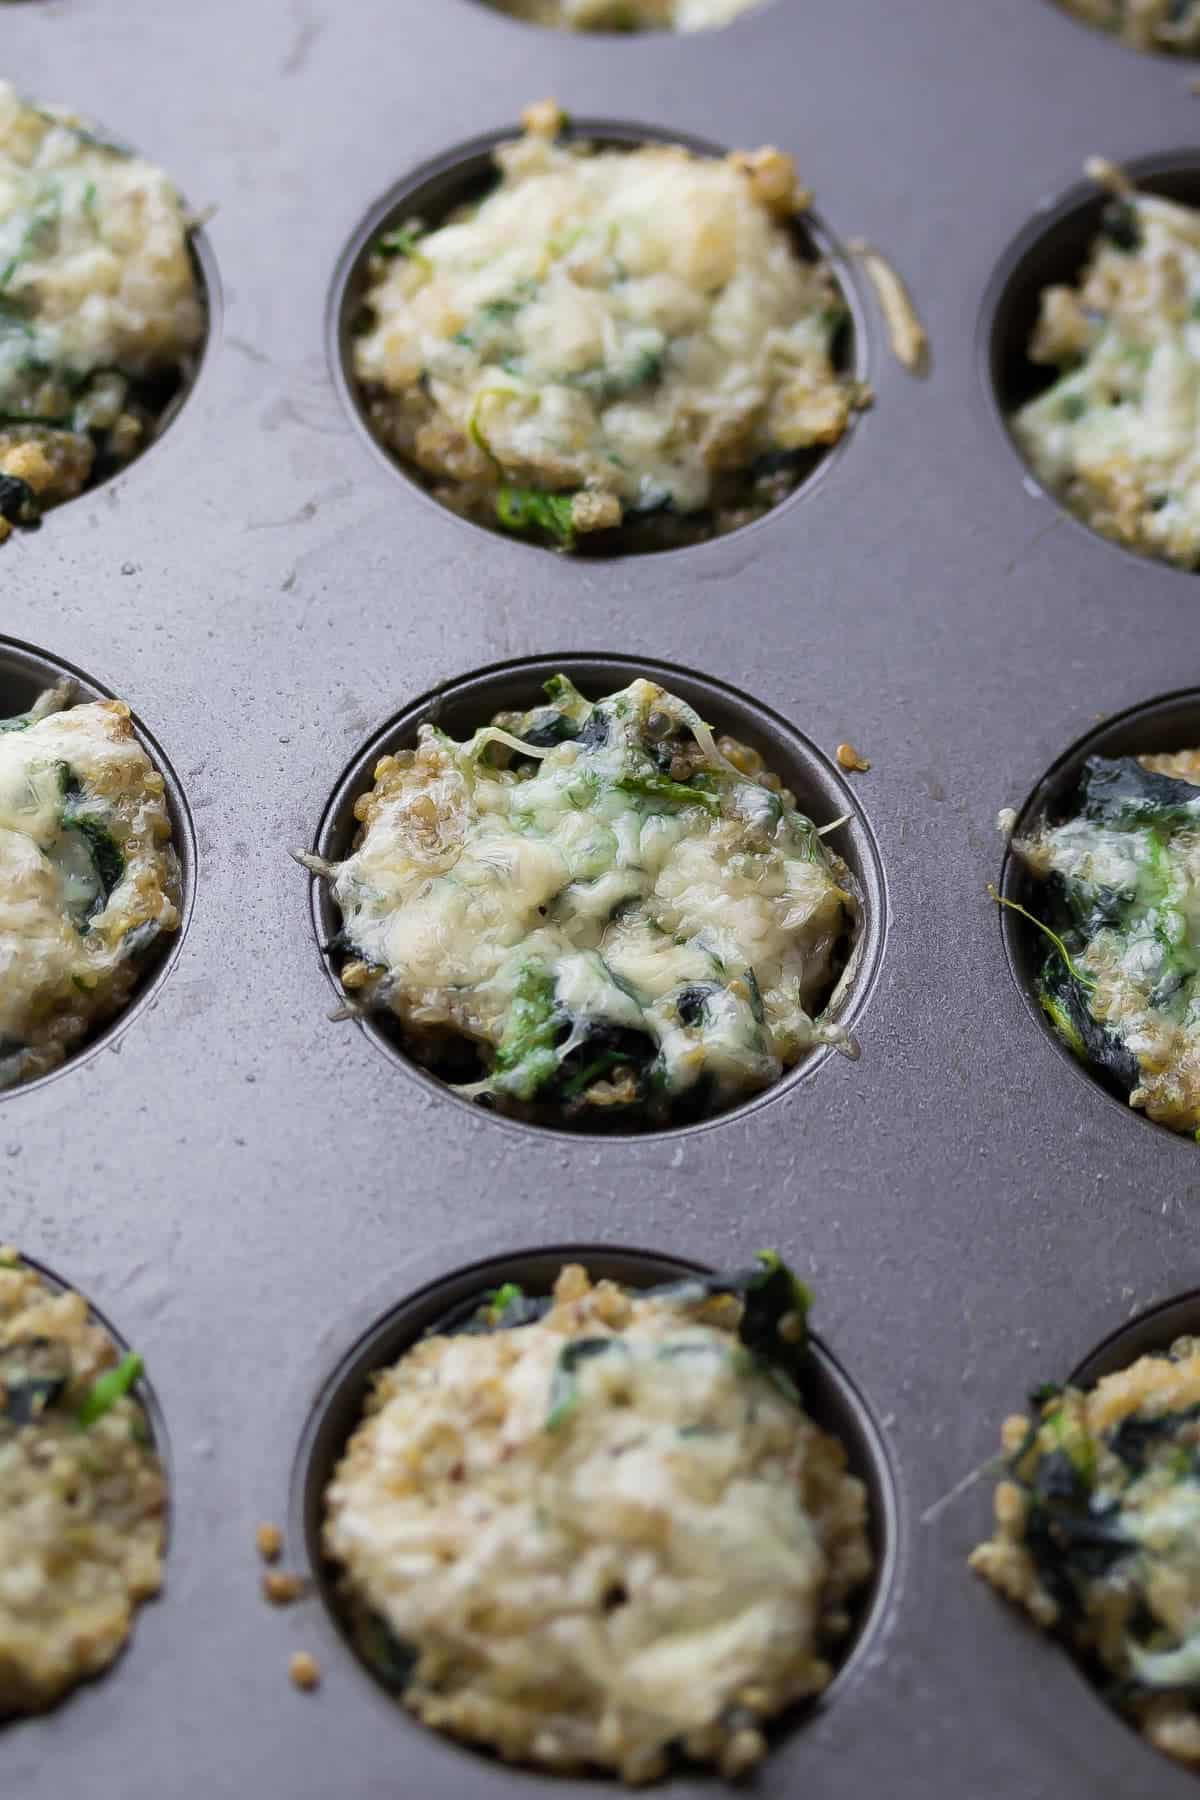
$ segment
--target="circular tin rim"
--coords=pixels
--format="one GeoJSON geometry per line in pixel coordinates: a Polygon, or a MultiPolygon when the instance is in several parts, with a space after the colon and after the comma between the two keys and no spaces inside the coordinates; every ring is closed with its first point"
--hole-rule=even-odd
{"type": "Polygon", "coordinates": [[[670,26],[653,26],[631,30],[622,30],[614,27],[592,28],[576,31],[568,27],[546,26],[537,21],[506,12],[495,0],[468,0],[472,4],[521,29],[569,36],[585,40],[594,39],[610,44],[643,39],[681,38],[686,41],[693,38],[703,40],[715,33],[735,29],[758,13],[770,8],[776,0],[753,0],[753,4],[720,25],[703,27],[693,31],[682,31],[670,26]]]}
{"type": "MultiPolygon", "coordinates": [[[[1074,741],[1041,776],[1021,806],[1004,852],[997,888],[1000,898],[1028,905],[1032,888],[1011,840],[1027,833],[1039,820],[1055,811],[1055,802],[1070,792],[1087,757],[1099,753],[1133,754],[1119,746],[1135,742],[1141,752],[1200,744],[1200,688],[1177,690],[1113,714],[1074,741]],[[1177,735],[1166,721],[1175,713],[1195,718],[1194,728],[1180,724],[1177,735]],[[1182,741],[1175,747],[1163,740],[1178,735],[1182,741]]],[[[1152,1119],[1114,1091],[1072,1053],[1049,1024],[1036,998],[1029,969],[1034,928],[1009,906],[999,906],[999,925],[1009,972],[1025,1006],[1040,1032],[1080,1080],[1123,1114],[1156,1132],[1159,1141],[1171,1141],[1194,1158],[1197,1146],[1190,1137],[1152,1119]]]]}
{"type": "MultiPolygon", "coordinates": [[[[335,265],[326,301],[326,351],[330,374],[340,401],[358,437],[368,445],[377,463],[440,515],[492,540],[505,542],[525,551],[545,555],[547,547],[455,512],[433,496],[420,479],[383,445],[369,426],[350,367],[352,291],[370,244],[391,219],[421,211],[419,199],[426,190],[455,184],[462,195],[487,173],[496,147],[522,136],[520,124],[474,136],[425,161],[379,196],[351,234],[335,265]]],[[[838,239],[817,211],[797,214],[789,224],[831,268],[850,314],[852,340],[846,373],[856,381],[869,384],[872,364],[868,317],[855,272],[838,239]]],[[[759,530],[788,508],[808,497],[835,463],[847,455],[860,429],[861,414],[853,411],[840,440],[821,451],[813,467],[784,498],[748,524],[691,544],[584,559],[590,566],[697,554],[759,530]]],[[[700,157],[723,159],[729,152],[711,141],[686,132],[605,119],[571,117],[560,135],[569,142],[590,141],[601,147],[634,148],[644,144],[678,146],[700,157]]],[[[525,29],[546,30],[523,21],[509,21],[525,29]]],[[[677,33],[636,34],[668,39],[677,33]]],[[[444,205],[431,209],[444,214],[449,208],[444,205]]],[[[478,7],[487,0],[470,0],[478,7]]]]}
{"type": "Polygon", "coordinates": [[[1161,65],[1178,66],[1182,72],[1200,61],[1200,52],[1190,53],[1178,52],[1158,47],[1146,49],[1124,42],[1117,33],[1072,11],[1062,0],[1046,0],[1046,4],[1069,24],[1085,30],[1094,37],[1108,42],[1111,46],[1124,53],[1152,61],[1161,65]]]}
{"type": "MultiPolygon", "coordinates": [[[[337,1578],[319,1546],[324,1489],[350,1435],[360,1422],[369,1376],[400,1357],[459,1305],[532,1263],[539,1281],[570,1261],[633,1287],[714,1271],[712,1264],[690,1257],[616,1244],[574,1242],[558,1246],[535,1245],[477,1255],[464,1264],[412,1270],[420,1285],[376,1315],[339,1357],[313,1398],[294,1456],[290,1479],[289,1538],[297,1558],[302,1555],[329,1639],[335,1640],[397,1717],[408,1717],[359,1654],[332,1594],[337,1578]]],[[[809,1334],[819,1395],[808,1416],[845,1445],[849,1470],[864,1482],[869,1500],[868,1532],[876,1565],[855,1610],[854,1621],[826,1689],[769,1722],[769,1763],[781,1747],[879,1664],[878,1649],[883,1627],[898,1596],[902,1527],[894,1463],[885,1434],[866,1395],[818,1335],[809,1334]]],[[[537,1770],[528,1765],[507,1766],[485,1746],[459,1743],[435,1731],[432,1735],[464,1754],[493,1764],[496,1772],[527,1780],[537,1770]]]]}
{"type": "Polygon", "coordinates": [[[1193,1287],[1173,1297],[1154,1302],[1108,1333],[1076,1366],[1068,1378],[1067,1386],[1091,1387],[1103,1377],[1120,1371],[1143,1355],[1166,1351],[1179,1336],[1200,1336],[1200,1288],[1193,1287]]]}
{"type": "MultiPolygon", "coordinates": [[[[115,1041],[153,1000],[177,962],[193,914],[198,876],[198,853],[193,820],[181,782],[157,739],[132,709],[130,718],[136,737],[165,783],[165,797],[172,830],[172,843],[180,869],[179,926],[156,958],[152,957],[123,1007],[72,1046],[58,1067],[0,1091],[0,1106],[32,1093],[65,1076],[115,1041]]],[[[121,698],[118,694],[75,665],[19,640],[0,635],[0,681],[28,679],[33,695],[65,678],[73,682],[78,702],[121,698]]]]}
{"type": "MultiPolygon", "coordinates": [[[[545,678],[562,671],[587,690],[611,691],[603,684],[644,675],[669,688],[680,683],[717,704],[717,728],[724,728],[723,709],[735,733],[785,751],[777,769],[804,809],[811,789],[827,788],[842,802],[831,818],[848,811],[851,854],[845,858],[860,888],[861,926],[852,957],[853,974],[835,1018],[852,1028],[866,1008],[881,968],[887,933],[887,885],[877,839],[863,807],[833,763],[781,714],[720,680],[681,665],[610,653],[574,651],[507,660],[450,679],[413,701],[366,740],[339,777],[318,821],[313,840],[313,852],[328,859],[339,824],[358,796],[370,788],[372,768],[379,757],[413,740],[419,723],[436,718],[446,703],[464,704],[506,680],[522,678],[533,698],[545,678]],[[804,771],[805,783],[791,778],[788,763],[804,771]]],[[[720,1113],[686,1124],[642,1131],[614,1130],[601,1133],[518,1119],[474,1105],[399,1049],[384,1028],[367,1016],[354,1022],[372,1044],[430,1092],[501,1126],[547,1140],[628,1144],[676,1139],[741,1119],[785,1095],[839,1053],[833,1044],[818,1045],[766,1088],[720,1113]]],[[[314,935],[327,979],[341,1003],[346,997],[329,958],[321,949],[337,930],[339,917],[326,885],[313,876],[309,883],[309,908],[314,935]]],[[[478,711],[482,722],[498,709],[481,698],[478,711]]]]}
{"type": "MultiPolygon", "coordinates": [[[[996,378],[998,323],[1013,294],[1030,284],[1021,279],[1025,268],[1063,227],[1080,223],[1087,212],[1101,209],[1109,195],[1085,176],[1043,198],[1002,254],[987,283],[976,330],[975,358],[987,408],[1014,462],[1024,487],[1049,503],[1059,517],[1090,542],[1122,556],[1139,570],[1156,569],[1171,577],[1194,581],[1200,570],[1182,567],[1162,556],[1132,548],[1106,536],[1073,512],[1057,494],[1038,479],[1014,436],[996,378]]],[[[1200,207],[1200,148],[1171,150],[1124,160],[1121,165],[1138,188],[1157,194],[1157,183],[1191,176],[1197,192],[1190,203],[1200,207]]],[[[1082,20],[1073,21],[1100,36],[1110,35],[1082,20]]],[[[1045,1],[1069,20],[1073,17],[1054,0],[1045,1]]],[[[1169,58],[1187,68],[1188,58],[1169,58]]],[[[1117,45],[1133,55],[1148,54],[1117,45]]]]}

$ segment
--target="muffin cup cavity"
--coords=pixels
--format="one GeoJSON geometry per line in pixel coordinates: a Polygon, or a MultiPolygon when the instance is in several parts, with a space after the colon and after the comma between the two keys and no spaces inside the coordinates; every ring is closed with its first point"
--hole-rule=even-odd
{"type": "MultiPolygon", "coordinates": [[[[17,443],[8,447],[9,475],[0,510],[7,527],[42,525],[48,514],[90,496],[146,458],[176,420],[196,386],[216,335],[221,306],[220,281],[214,252],[201,220],[154,161],[103,125],[20,97],[23,118],[31,113],[55,120],[77,134],[79,154],[102,158],[86,188],[83,205],[102,254],[110,257],[132,253],[120,234],[104,243],[106,192],[102,173],[134,158],[143,184],[152,178],[156,189],[149,204],[142,188],[115,195],[117,213],[129,199],[140,204],[144,235],[170,219],[170,243],[140,273],[140,280],[125,307],[125,331],[140,319],[140,335],[106,366],[104,345],[91,346],[82,364],[68,345],[60,363],[40,361],[42,388],[0,419],[0,430],[17,443]],[[168,262],[182,273],[184,251],[192,282],[192,294],[166,287],[168,262]],[[189,310],[186,329],[179,314],[185,302],[189,310]],[[162,366],[138,368],[157,359],[162,366]]],[[[79,221],[63,198],[63,169],[73,171],[59,159],[48,171],[24,244],[2,272],[6,286],[28,254],[38,254],[37,225],[46,219],[79,221]]],[[[103,286],[83,292],[64,312],[61,296],[51,318],[59,329],[104,303],[109,290],[103,286]]],[[[39,315],[8,287],[10,323],[33,334],[39,315]]],[[[87,259],[72,245],[70,267],[83,266],[87,259]]],[[[48,252],[51,259],[60,253],[57,243],[48,252]]]]}
{"type": "MultiPolygon", "coordinates": [[[[1056,384],[1062,372],[1054,365],[1033,362],[1029,350],[1045,288],[1077,283],[1103,223],[1106,209],[1114,205],[1113,193],[1095,181],[1083,179],[1043,205],[1007,249],[994,272],[985,295],[978,334],[978,361],[988,402],[1028,484],[1034,483],[1074,526],[1145,569],[1147,565],[1185,575],[1196,573],[1110,538],[1076,513],[1034,474],[1012,426],[1013,414],[1056,384]]],[[[1137,190],[1200,209],[1200,153],[1184,151],[1122,161],[1121,167],[1137,190]]]]}
{"type": "MultiPolygon", "coordinates": [[[[843,818],[847,822],[824,840],[846,863],[855,886],[858,912],[848,958],[823,1017],[849,1030],[861,1015],[880,964],[886,929],[886,890],[878,848],[857,796],[829,758],[779,715],[722,682],[696,672],[652,661],[600,654],[570,653],[497,665],[457,679],[414,702],[385,725],[355,756],[336,786],[318,826],[313,849],[318,857],[335,864],[350,854],[357,828],[353,803],[372,786],[372,772],[380,757],[414,744],[420,723],[433,722],[456,738],[465,738],[499,712],[526,709],[542,702],[544,682],[558,671],[566,675],[590,700],[624,687],[640,675],[655,681],[694,707],[718,735],[725,732],[757,751],[818,826],[843,818]]],[[[644,1139],[700,1130],[744,1114],[785,1092],[837,1052],[828,1043],[815,1046],[771,1085],[724,1110],[691,1122],[652,1130],[606,1129],[606,1138],[644,1139]]],[[[463,1105],[472,1105],[407,1054],[398,1021],[385,1011],[366,1012],[357,1022],[374,1043],[430,1089],[463,1105]]],[[[314,931],[335,991],[343,996],[337,973],[346,956],[336,946],[342,919],[327,882],[313,880],[310,896],[314,931]]],[[[513,1119],[488,1109],[486,1115],[518,1130],[579,1136],[570,1126],[513,1119]]],[[[346,1022],[326,1029],[350,1029],[346,1022]]]]}
{"type": "MultiPolygon", "coordinates": [[[[329,1377],[309,1417],[294,1464],[291,1507],[293,1540],[304,1543],[315,1588],[338,1637],[382,1689],[389,1685],[359,1651],[336,1566],[326,1559],[322,1545],[325,1493],[347,1443],[361,1421],[374,1374],[394,1364],[424,1336],[460,1330],[489,1293],[512,1281],[533,1298],[547,1296],[564,1264],[582,1264],[593,1281],[610,1280],[636,1291],[714,1272],[705,1264],[660,1253],[607,1246],[573,1244],[490,1256],[434,1279],[375,1320],[346,1353],[329,1377]]],[[[785,1714],[768,1733],[773,1740],[829,1704],[862,1672],[888,1605],[896,1569],[899,1530],[896,1494],[888,1449],[870,1407],[845,1370],[819,1338],[809,1336],[809,1363],[801,1398],[810,1419],[844,1444],[850,1470],[867,1488],[873,1573],[856,1597],[851,1632],[841,1641],[833,1680],[820,1696],[785,1714]]]]}
{"type": "MultiPolygon", "coordinates": [[[[178,957],[189,925],[195,897],[197,854],[194,826],[181,782],[157,740],[134,714],[132,722],[137,739],[162,778],[179,874],[179,926],[150,947],[140,964],[138,980],[128,1003],[67,1053],[64,1061],[49,1071],[0,1092],[0,1106],[60,1078],[121,1035],[158,992],[178,957]]],[[[123,697],[69,663],[15,640],[0,637],[0,720],[27,712],[43,691],[69,682],[74,705],[123,697]]]]}
{"type": "MultiPolygon", "coordinates": [[[[536,533],[508,528],[444,504],[433,492],[434,479],[385,446],[370,420],[370,392],[360,381],[354,367],[354,342],[363,327],[371,250],[381,236],[415,219],[434,230],[461,208],[481,200],[496,184],[495,149],[521,135],[519,126],[472,139],[419,168],[377,200],[354,233],[335,271],[327,312],[328,348],[334,379],[347,410],[377,456],[429,503],[475,528],[527,547],[542,548],[536,533]]],[[[817,211],[804,211],[786,222],[798,259],[828,264],[846,311],[834,341],[833,358],[836,375],[864,385],[868,375],[866,318],[848,261],[817,211]]],[[[731,533],[714,527],[709,512],[693,515],[653,510],[644,516],[629,514],[618,529],[581,529],[571,544],[575,557],[599,558],[687,549],[731,533]]],[[[754,517],[732,529],[739,531],[761,524],[812,490],[821,475],[845,452],[863,421],[854,408],[836,443],[779,457],[778,491],[754,517]]],[[[615,121],[571,118],[560,133],[561,141],[627,151],[646,146],[679,146],[697,156],[721,159],[724,148],[685,133],[615,121]]]]}
{"type": "MultiPolygon", "coordinates": [[[[1200,690],[1183,690],[1124,710],[1075,742],[1045,773],[1018,812],[1011,836],[1022,839],[1043,820],[1055,821],[1067,817],[1088,757],[1124,757],[1186,750],[1200,746],[1200,690]]],[[[1001,899],[1015,904],[999,907],[1000,929],[1012,977],[1033,1019],[1071,1069],[1144,1126],[1153,1126],[1161,1141],[1175,1140],[1184,1152],[1194,1154],[1195,1146],[1188,1138],[1148,1119],[1139,1109],[1129,1106],[1127,1094],[1100,1070],[1075,1056],[1051,1025],[1038,999],[1038,977],[1046,957],[1047,939],[1016,907],[1038,913],[1038,883],[1010,844],[1004,858],[998,888],[1001,899]]]]}

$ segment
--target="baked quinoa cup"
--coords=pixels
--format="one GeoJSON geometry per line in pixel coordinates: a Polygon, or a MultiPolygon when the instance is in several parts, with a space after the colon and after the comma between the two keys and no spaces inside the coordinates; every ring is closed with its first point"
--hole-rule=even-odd
{"type": "Polygon", "coordinates": [[[581,31],[626,32],[661,30],[689,32],[722,27],[758,4],[760,0],[489,0],[498,10],[542,26],[581,31]]]}
{"type": "Polygon", "coordinates": [[[565,1266],[548,1301],[532,1301],[510,1284],[493,1294],[464,1333],[426,1337],[377,1378],[365,1415],[327,1489],[324,1549],[343,1568],[342,1594],[364,1655],[424,1723],[515,1760],[557,1771],[614,1770],[632,1784],[656,1779],[679,1757],[741,1775],[766,1753],[766,1722],[828,1686],[835,1649],[850,1629],[853,1597],[872,1572],[865,1485],[847,1471],[844,1447],[805,1414],[797,1382],[804,1382],[807,1294],[773,1253],[741,1277],[696,1279],[637,1293],[565,1266]]]}
{"type": "Polygon", "coordinates": [[[99,1024],[114,1016],[129,1000],[154,946],[180,926],[180,869],[172,844],[164,781],[134,734],[128,707],[116,699],[71,706],[67,685],[45,692],[29,713],[0,722],[0,1091],[53,1069],[99,1024]]]}
{"type": "Polygon", "coordinates": [[[163,171],[116,146],[101,140],[70,115],[24,103],[9,83],[0,82],[0,542],[19,524],[34,524],[44,511],[120,469],[144,448],[189,380],[205,333],[206,315],[189,244],[190,221],[163,171]]]}
{"type": "Polygon", "coordinates": [[[747,522],[774,505],[845,431],[865,392],[838,368],[838,347],[850,314],[829,265],[802,255],[793,222],[807,204],[790,159],[774,149],[716,159],[659,143],[617,148],[555,138],[563,116],[549,103],[529,109],[525,135],[496,149],[492,190],[435,230],[415,219],[381,233],[371,249],[352,348],[353,370],[373,433],[446,505],[476,521],[561,548],[652,549],[708,537],[747,522]]]}
{"type": "Polygon", "coordinates": [[[1139,50],[1195,56],[1200,54],[1200,0],[1059,0],[1065,9],[1084,21],[1114,34],[1123,42],[1139,50]]]}
{"type": "Polygon", "coordinates": [[[687,703],[645,678],[591,703],[561,673],[546,683],[548,702],[524,714],[502,713],[462,744],[431,723],[420,726],[417,747],[379,760],[374,786],[353,807],[360,829],[349,857],[337,865],[300,853],[300,861],[328,883],[342,923],[334,945],[349,1015],[390,1014],[406,1052],[469,1098],[517,1117],[587,1128],[655,1128],[715,1114],[770,1085],[815,1046],[832,1042],[854,1055],[854,1043],[833,1017],[857,940],[859,908],[851,873],[753,749],[714,734],[687,703]]]}
{"type": "Polygon", "coordinates": [[[1042,932],[1046,953],[1036,982],[1040,1005],[1059,1038],[1101,1081],[1151,1118],[1179,1132],[1200,1133],[1200,824],[1200,752],[1088,759],[1066,817],[1040,820],[1028,837],[1014,839],[1012,849],[1033,882],[1029,919],[1042,932]]]}
{"type": "Polygon", "coordinates": [[[1088,525],[1131,550],[1194,570],[1200,563],[1200,444],[1193,419],[1200,385],[1200,211],[1156,195],[1134,191],[1111,165],[1100,163],[1099,172],[1115,189],[1103,210],[1102,225],[1077,283],[1045,288],[1028,355],[1035,364],[1052,366],[1058,373],[1051,385],[1011,416],[1011,430],[1039,480],[1088,525]]]}
{"type": "Polygon", "coordinates": [[[42,1710],[112,1664],[131,1632],[135,1609],[161,1587],[166,1487],[142,1406],[132,1392],[141,1370],[141,1358],[120,1353],[106,1330],[92,1319],[80,1294],[53,1290],[11,1250],[0,1247],[0,1718],[42,1710]]]}
{"type": "Polygon", "coordinates": [[[1031,1416],[1013,1416],[1002,1429],[1009,1469],[995,1496],[996,1535],[972,1553],[970,1566],[1083,1657],[1111,1701],[1161,1750],[1187,1763],[1200,1764],[1200,1712],[1197,1705],[1200,1643],[1200,1340],[1179,1339],[1166,1354],[1147,1355],[1085,1390],[1047,1386],[1031,1397],[1031,1416]]]}

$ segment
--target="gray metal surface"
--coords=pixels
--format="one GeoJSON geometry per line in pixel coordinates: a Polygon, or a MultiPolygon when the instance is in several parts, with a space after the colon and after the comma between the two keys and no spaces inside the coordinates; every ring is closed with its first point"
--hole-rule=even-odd
{"type": "Polygon", "coordinates": [[[759,1779],[762,1794],[1184,1798],[1195,1786],[1106,1712],[1071,1664],[965,1572],[962,1557],[989,1522],[987,1482],[945,1497],[994,1450],[999,1423],[1035,1380],[1071,1368],[1132,1311],[1196,1284],[1197,1148],[1129,1117],[1068,1068],[1025,1011],[985,889],[1002,860],[992,821],[1103,714],[1200,680],[1191,658],[1200,583],[1106,546],[1027,490],[987,395],[979,350],[983,297],[1000,255],[1044,199],[1071,185],[1089,151],[1124,158],[1186,147],[1200,131],[1186,66],[1129,54],[1041,1],[775,0],[722,35],[592,40],[537,33],[464,0],[212,0],[200,9],[145,0],[35,0],[3,9],[3,68],[29,93],[72,102],[163,162],[196,206],[217,206],[208,234],[219,277],[213,346],[193,395],[163,442],[116,483],[62,510],[0,557],[0,632],[77,665],[129,701],[177,770],[198,836],[194,918],[173,968],[127,1029],[57,1078],[0,1101],[0,1232],[82,1288],[146,1355],[171,1441],[174,1507],[167,1587],[118,1669],[50,1716],[0,1733],[0,1793],[33,1800],[83,1792],[100,1800],[492,1796],[596,1791],[509,1771],[431,1737],[391,1707],[339,1642],[317,1597],[282,1615],[259,1601],[254,1524],[288,1513],[295,1456],[317,1395],[369,1324],[432,1275],[507,1248],[590,1239],[724,1264],[777,1242],[818,1289],[817,1327],[885,1431],[896,1482],[895,1557],[884,1617],[827,1706],[785,1740],[759,1779]],[[692,1135],[607,1143],[514,1131],[424,1089],[353,1025],[333,1025],[304,882],[285,850],[310,839],[340,773],[373,732],[431,687],[504,658],[605,648],[681,663],[735,683],[825,749],[850,736],[875,763],[853,786],[871,815],[887,882],[890,920],[881,973],[859,1021],[863,1060],[832,1059],[770,1103],[692,1135]],[[574,112],[794,151],[831,231],[878,241],[911,279],[934,344],[933,375],[918,383],[888,360],[875,311],[864,304],[877,404],[812,490],[741,535],[661,558],[577,565],[479,532],[433,507],[368,449],[340,398],[327,361],[328,312],[338,257],[374,201],[414,168],[551,92],[574,112]],[[321,1656],[322,1691],[299,1696],[285,1678],[292,1648],[321,1656]]]}

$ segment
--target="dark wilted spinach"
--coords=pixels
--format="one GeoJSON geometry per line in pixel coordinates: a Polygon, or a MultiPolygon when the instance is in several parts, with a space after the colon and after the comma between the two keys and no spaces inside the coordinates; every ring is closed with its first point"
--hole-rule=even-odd
{"type": "Polygon", "coordinates": [[[42,1337],[35,1337],[8,1345],[0,1351],[0,1416],[11,1424],[21,1426],[35,1423],[60,1398],[68,1383],[70,1374],[70,1358],[64,1346],[42,1337]]]}

